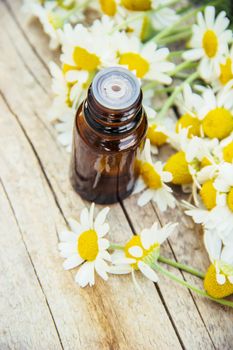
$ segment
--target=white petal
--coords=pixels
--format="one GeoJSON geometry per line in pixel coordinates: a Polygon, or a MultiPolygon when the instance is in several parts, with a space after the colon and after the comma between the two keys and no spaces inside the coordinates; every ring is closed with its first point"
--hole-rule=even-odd
{"type": "Polygon", "coordinates": [[[87,286],[88,283],[93,282],[94,267],[94,263],[90,262],[85,262],[80,268],[75,277],[75,281],[79,284],[80,287],[84,287],[87,286]]]}
{"type": "Polygon", "coordinates": [[[137,246],[133,246],[131,247],[130,247],[128,251],[129,251],[130,255],[131,255],[136,258],[138,258],[142,257],[143,253],[143,251],[141,247],[137,246]]]}
{"type": "Polygon", "coordinates": [[[143,206],[147,204],[153,197],[154,193],[154,191],[150,189],[147,189],[139,198],[137,202],[139,206],[143,206]]]}
{"type": "Polygon", "coordinates": [[[66,270],[68,270],[78,266],[84,261],[78,254],[76,254],[66,259],[63,264],[63,268],[66,270]]]}
{"type": "Polygon", "coordinates": [[[98,242],[99,248],[101,250],[105,250],[109,248],[110,244],[108,240],[103,238],[100,238],[98,242]]]}
{"type": "Polygon", "coordinates": [[[109,273],[114,274],[126,274],[131,273],[132,269],[132,267],[128,265],[119,265],[115,266],[110,266],[109,271],[109,273]]]}
{"type": "Polygon", "coordinates": [[[108,278],[107,272],[109,271],[109,268],[106,262],[100,258],[97,258],[95,262],[95,268],[96,272],[100,275],[99,276],[105,280],[109,279],[108,278]]]}
{"type": "Polygon", "coordinates": [[[78,235],[83,232],[83,230],[82,225],[75,220],[70,218],[69,220],[68,218],[68,221],[69,225],[73,232],[77,234],[78,235]]]}
{"type": "Polygon", "coordinates": [[[219,285],[224,285],[226,281],[226,279],[225,275],[221,274],[217,274],[216,277],[216,279],[219,285]]]}
{"type": "Polygon", "coordinates": [[[98,235],[99,238],[100,236],[100,238],[105,236],[109,231],[110,227],[108,223],[105,223],[102,225],[95,226],[96,231],[98,235]]]}
{"type": "Polygon", "coordinates": [[[85,208],[81,211],[80,220],[81,224],[84,229],[88,230],[90,228],[89,223],[89,213],[87,208],[85,208]]]}
{"type": "Polygon", "coordinates": [[[138,267],[143,274],[149,279],[154,282],[158,282],[158,277],[155,271],[148,265],[141,261],[138,262],[138,267]]]}
{"type": "Polygon", "coordinates": [[[71,241],[72,243],[72,241],[75,242],[77,241],[77,236],[76,234],[72,232],[67,230],[64,230],[59,233],[59,237],[60,241],[64,242],[68,241],[67,242],[71,241]]]}
{"type": "Polygon", "coordinates": [[[103,225],[105,221],[107,216],[110,209],[109,207],[105,207],[107,208],[103,208],[97,215],[95,220],[94,227],[96,227],[100,225],[103,225]]]}

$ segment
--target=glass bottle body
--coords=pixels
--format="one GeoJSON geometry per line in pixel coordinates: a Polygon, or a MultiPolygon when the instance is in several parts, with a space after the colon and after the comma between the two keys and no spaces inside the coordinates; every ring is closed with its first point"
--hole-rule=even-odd
{"type": "MultiPolygon", "coordinates": [[[[147,128],[147,120],[144,111],[142,107],[134,109],[130,111],[130,118],[135,121],[136,119],[135,127],[131,130],[119,133],[119,128],[125,126],[126,130],[130,120],[124,121],[124,114],[122,111],[120,117],[121,121],[116,122],[116,116],[110,126],[107,126],[108,122],[98,128],[93,116],[89,116],[88,103],[86,100],[79,108],[76,116],[74,128],[72,157],[71,166],[71,182],[75,190],[86,200],[102,204],[109,204],[114,203],[125,198],[131,194],[134,188],[135,182],[138,176],[138,170],[136,164],[136,157],[139,150],[143,145],[147,128]],[[104,127],[113,130],[103,133],[104,127]],[[92,125],[88,123],[91,117],[92,125]],[[112,125],[114,124],[116,129],[112,125]]],[[[127,115],[129,116],[128,110],[127,115]]]]}

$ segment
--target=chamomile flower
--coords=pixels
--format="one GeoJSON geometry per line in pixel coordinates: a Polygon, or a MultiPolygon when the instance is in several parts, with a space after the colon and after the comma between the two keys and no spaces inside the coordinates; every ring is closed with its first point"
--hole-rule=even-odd
{"type": "Polygon", "coordinates": [[[204,102],[202,97],[200,95],[193,92],[189,84],[185,84],[183,91],[183,92],[177,99],[177,104],[181,112],[181,116],[177,122],[176,125],[176,132],[180,132],[178,131],[183,128],[187,128],[188,130],[188,137],[196,136],[200,136],[201,134],[201,124],[200,120],[198,116],[198,112],[204,102]]]}
{"type": "Polygon", "coordinates": [[[204,235],[204,240],[205,246],[210,258],[211,264],[206,274],[204,282],[204,286],[209,295],[215,298],[222,298],[227,296],[233,294],[233,245],[229,246],[223,246],[220,238],[216,234],[209,231],[206,231],[204,235]]]}
{"type": "Polygon", "coordinates": [[[59,32],[62,44],[62,51],[61,60],[65,66],[64,67],[66,72],[71,71],[83,70],[91,73],[95,72],[99,69],[105,67],[116,65],[116,53],[114,36],[111,32],[113,28],[114,22],[110,20],[107,16],[103,16],[102,21],[96,20],[92,26],[87,28],[80,24],[76,25],[73,29],[69,24],[64,25],[64,30],[59,32]]]}
{"type": "Polygon", "coordinates": [[[53,103],[48,113],[50,120],[55,120],[61,118],[63,114],[66,114],[67,109],[71,109],[74,105],[74,102],[81,101],[84,96],[86,92],[84,87],[88,79],[88,72],[84,71],[77,71],[74,78],[71,74],[66,77],[63,71],[52,61],[49,66],[52,76],[52,89],[54,96],[53,103]]]}
{"type": "Polygon", "coordinates": [[[151,6],[154,11],[152,11],[150,17],[153,28],[157,30],[161,30],[174,24],[178,21],[180,17],[175,10],[165,4],[169,4],[169,0],[153,0],[151,6]]]}
{"type": "Polygon", "coordinates": [[[230,136],[224,139],[216,146],[214,150],[214,154],[222,161],[229,163],[233,163],[233,132],[230,136]]]}
{"type": "Polygon", "coordinates": [[[232,31],[227,29],[230,22],[226,15],[224,11],[218,14],[218,15],[215,19],[215,8],[211,6],[206,7],[204,17],[201,12],[198,13],[197,18],[197,24],[193,25],[193,35],[190,42],[190,46],[192,49],[187,51],[183,54],[183,58],[187,60],[196,61],[200,60],[200,64],[199,68],[200,74],[206,81],[211,81],[214,77],[218,77],[221,73],[220,69],[220,65],[223,61],[223,58],[227,51],[229,42],[232,40],[232,31]]]}
{"type": "Polygon", "coordinates": [[[215,138],[221,140],[229,136],[233,130],[233,91],[232,87],[233,85],[233,81],[230,81],[225,87],[216,94],[214,92],[212,89],[208,88],[204,89],[202,97],[205,102],[202,106],[199,111],[199,116],[202,122],[201,123],[204,135],[212,139],[215,138]]]}
{"type": "Polygon", "coordinates": [[[142,232],[138,235],[134,235],[125,245],[123,251],[117,251],[112,255],[112,259],[113,265],[110,270],[111,273],[118,274],[125,274],[132,273],[133,279],[135,281],[134,271],[140,271],[143,275],[149,279],[154,282],[158,282],[158,277],[156,273],[153,269],[153,264],[157,262],[160,252],[160,247],[163,242],[173,233],[178,223],[171,224],[171,222],[162,228],[158,228],[158,224],[154,222],[154,224],[151,228],[142,230],[142,232]]]}
{"type": "Polygon", "coordinates": [[[174,130],[174,121],[173,119],[168,117],[163,119],[162,121],[157,122],[156,119],[156,111],[150,107],[148,106],[144,106],[145,111],[146,111],[148,122],[148,128],[147,137],[150,141],[151,145],[151,151],[154,155],[158,153],[158,147],[159,147],[169,142],[169,132],[174,130]]]}
{"type": "Polygon", "coordinates": [[[88,285],[93,286],[95,282],[95,272],[106,281],[108,277],[107,272],[109,272],[109,267],[106,261],[111,261],[111,257],[107,250],[109,247],[109,241],[104,236],[109,232],[109,225],[105,223],[106,217],[109,211],[107,207],[101,210],[97,215],[94,221],[94,204],[92,204],[90,210],[86,208],[83,209],[80,216],[80,223],[72,219],[69,220],[69,223],[71,231],[65,230],[60,233],[60,238],[59,249],[62,257],[66,259],[63,264],[64,269],[67,270],[79,267],[79,269],[75,277],[75,280],[82,288],[88,285]]]}
{"type": "Polygon", "coordinates": [[[220,236],[225,244],[232,241],[233,243],[233,164],[223,163],[219,168],[219,173],[215,180],[214,185],[216,189],[219,193],[218,198],[218,205],[214,209],[211,215],[212,223],[211,227],[209,224],[209,228],[217,227],[220,236]]]}
{"type": "Polygon", "coordinates": [[[143,45],[138,38],[139,37],[133,36],[129,37],[123,32],[119,36],[117,45],[118,47],[119,59],[118,64],[125,66],[130,70],[134,71],[137,77],[141,79],[147,80],[151,80],[159,82],[165,84],[171,84],[172,79],[168,74],[175,68],[174,64],[168,61],[169,50],[167,48],[163,48],[157,49],[157,45],[153,42],[149,42],[143,45]]]}
{"type": "Polygon", "coordinates": [[[229,81],[233,80],[233,45],[230,50],[226,54],[222,60],[222,61],[220,64],[220,74],[216,80],[212,84],[215,88],[220,89],[226,85],[229,81]]]}
{"type": "Polygon", "coordinates": [[[180,185],[184,188],[189,187],[193,180],[192,175],[189,168],[189,164],[187,160],[185,151],[189,140],[188,137],[188,129],[184,128],[184,129],[180,128],[178,133],[174,132],[170,133],[169,137],[169,141],[172,147],[178,151],[171,155],[166,161],[164,166],[164,170],[170,172],[172,175],[172,183],[176,185],[180,185]]]}
{"type": "Polygon", "coordinates": [[[150,144],[149,138],[148,140],[147,138],[143,152],[139,156],[137,160],[138,163],[139,173],[140,174],[135,187],[134,194],[139,193],[143,191],[138,200],[138,205],[142,206],[146,205],[149,201],[153,200],[158,206],[161,211],[165,211],[169,207],[174,208],[176,204],[176,201],[172,194],[172,189],[164,183],[172,181],[172,176],[170,172],[163,170],[163,165],[159,160],[154,164],[151,157],[150,144]]]}

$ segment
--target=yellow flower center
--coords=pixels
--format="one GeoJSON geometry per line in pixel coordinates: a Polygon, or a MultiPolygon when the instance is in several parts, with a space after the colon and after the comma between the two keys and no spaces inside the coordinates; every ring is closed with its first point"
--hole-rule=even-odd
{"type": "Polygon", "coordinates": [[[121,0],[121,5],[127,9],[133,11],[146,11],[151,9],[151,0],[121,0]]]}
{"type": "Polygon", "coordinates": [[[179,151],[171,156],[167,161],[164,167],[164,170],[169,172],[172,174],[173,178],[172,183],[177,185],[188,184],[192,183],[192,177],[189,171],[188,164],[185,157],[185,153],[183,151],[179,151]]]}
{"type": "Polygon", "coordinates": [[[116,14],[117,8],[115,0],[99,0],[101,8],[104,14],[105,14],[109,16],[114,16],[116,14]]]}
{"type": "Polygon", "coordinates": [[[231,211],[233,211],[233,186],[227,196],[227,204],[231,211]]]}
{"type": "Polygon", "coordinates": [[[67,88],[66,101],[65,101],[68,107],[72,107],[73,103],[70,97],[71,90],[74,84],[75,83],[67,83],[67,88]]]}
{"type": "Polygon", "coordinates": [[[63,74],[66,74],[68,71],[73,70],[78,70],[78,67],[76,66],[72,66],[64,63],[62,66],[62,70],[63,74]]]}
{"type": "Polygon", "coordinates": [[[88,71],[92,71],[97,69],[100,64],[100,60],[98,56],[92,53],[90,53],[85,49],[80,47],[76,47],[74,48],[73,57],[74,61],[78,68],[79,69],[83,69],[88,71]]]}
{"type": "Polygon", "coordinates": [[[214,31],[212,30],[207,30],[204,35],[203,38],[202,45],[205,52],[208,57],[211,58],[215,57],[216,54],[218,49],[218,39],[214,31]]]}
{"type": "Polygon", "coordinates": [[[209,210],[213,209],[216,205],[216,194],[217,194],[216,190],[213,185],[213,180],[209,180],[203,184],[200,191],[200,195],[205,206],[208,210],[209,210]]]}
{"type": "Polygon", "coordinates": [[[233,161],[233,141],[231,142],[226,146],[223,149],[223,157],[226,162],[232,163],[233,161]]]}
{"type": "Polygon", "coordinates": [[[163,132],[155,130],[157,129],[157,125],[155,124],[153,124],[149,126],[147,133],[147,138],[149,138],[151,142],[151,144],[158,146],[161,146],[166,143],[167,139],[167,137],[163,132]]]}
{"type": "Polygon", "coordinates": [[[233,117],[231,113],[231,112],[224,108],[216,108],[208,113],[205,117],[202,123],[203,128],[205,135],[209,137],[210,138],[217,138],[221,140],[222,139],[226,137],[232,132],[233,128],[233,117]]]}
{"type": "Polygon", "coordinates": [[[221,72],[219,79],[222,84],[222,85],[226,85],[229,81],[233,79],[232,65],[232,61],[231,58],[227,58],[225,64],[220,64],[220,68],[221,72]]]}
{"type": "Polygon", "coordinates": [[[128,52],[121,55],[120,58],[119,62],[121,65],[125,65],[128,66],[128,69],[134,71],[136,71],[136,74],[138,78],[143,78],[149,70],[149,63],[142,57],[139,54],[135,53],[128,52]]]}
{"type": "Polygon", "coordinates": [[[201,162],[200,165],[201,168],[203,168],[207,166],[210,166],[212,164],[208,158],[204,157],[201,162]]]}
{"type": "Polygon", "coordinates": [[[188,135],[189,139],[192,136],[200,136],[200,121],[196,118],[188,114],[185,114],[177,121],[176,126],[176,132],[178,132],[180,128],[189,128],[188,135]]]}
{"type": "Polygon", "coordinates": [[[143,162],[140,167],[140,173],[144,181],[148,188],[155,189],[157,189],[161,187],[162,185],[162,183],[160,175],[159,175],[151,164],[147,162],[143,162]]]}
{"type": "Polygon", "coordinates": [[[204,287],[207,293],[211,296],[215,298],[223,298],[232,294],[233,294],[233,284],[230,283],[228,279],[226,279],[226,281],[223,285],[219,285],[216,279],[216,269],[213,263],[209,267],[205,276],[204,283],[204,287]]]}
{"type": "Polygon", "coordinates": [[[77,248],[78,252],[82,259],[86,260],[87,261],[91,261],[95,260],[97,256],[99,251],[98,242],[98,237],[96,231],[92,230],[89,230],[84,232],[79,236],[77,244],[77,248]]]}
{"type": "Polygon", "coordinates": [[[155,248],[159,247],[159,245],[160,244],[156,243],[153,245],[147,250],[142,246],[141,239],[139,235],[135,235],[127,242],[124,248],[125,256],[128,258],[132,258],[136,260],[136,263],[131,265],[135,270],[138,270],[138,262],[141,261],[147,257],[155,248]],[[137,258],[132,255],[131,255],[129,251],[131,247],[135,247],[133,246],[137,246],[141,248],[142,250],[142,256],[138,258],[137,258]]]}

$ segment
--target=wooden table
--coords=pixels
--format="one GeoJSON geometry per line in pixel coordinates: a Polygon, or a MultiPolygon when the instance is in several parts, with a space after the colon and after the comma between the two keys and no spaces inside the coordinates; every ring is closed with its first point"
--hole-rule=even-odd
{"type": "MultiPolygon", "coordinates": [[[[58,60],[58,53],[52,53],[48,47],[48,41],[37,21],[26,25],[24,17],[20,10],[21,0],[7,0],[0,3],[0,19],[1,23],[0,44],[0,105],[0,295],[0,349],[36,349],[40,350],[65,349],[93,350],[118,349],[140,350],[171,349],[214,349],[225,350],[233,348],[233,312],[229,309],[199,297],[188,290],[160,276],[159,284],[155,285],[138,274],[137,279],[144,293],[137,293],[130,276],[112,276],[107,284],[99,278],[94,288],[81,289],[74,283],[74,271],[63,271],[62,266],[63,259],[58,254],[58,231],[65,227],[67,217],[78,217],[82,208],[87,204],[71,190],[68,178],[69,156],[57,141],[55,130],[46,117],[47,110],[51,102],[50,77],[48,62],[52,59],[58,60]]],[[[163,247],[163,255],[190,264],[202,270],[206,269],[209,262],[203,247],[201,231],[178,208],[167,214],[161,214],[154,205],[149,204],[141,210],[136,204],[136,197],[131,197],[120,204],[112,205],[110,213],[111,239],[116,242],[123,242],[134,232],[157,221],[162,225],[169,220],[180,222],[179,230],[163,247]]],[[[201,281],[185,273],[173,270],[178,276],[201,287],[201,281]]]]}

